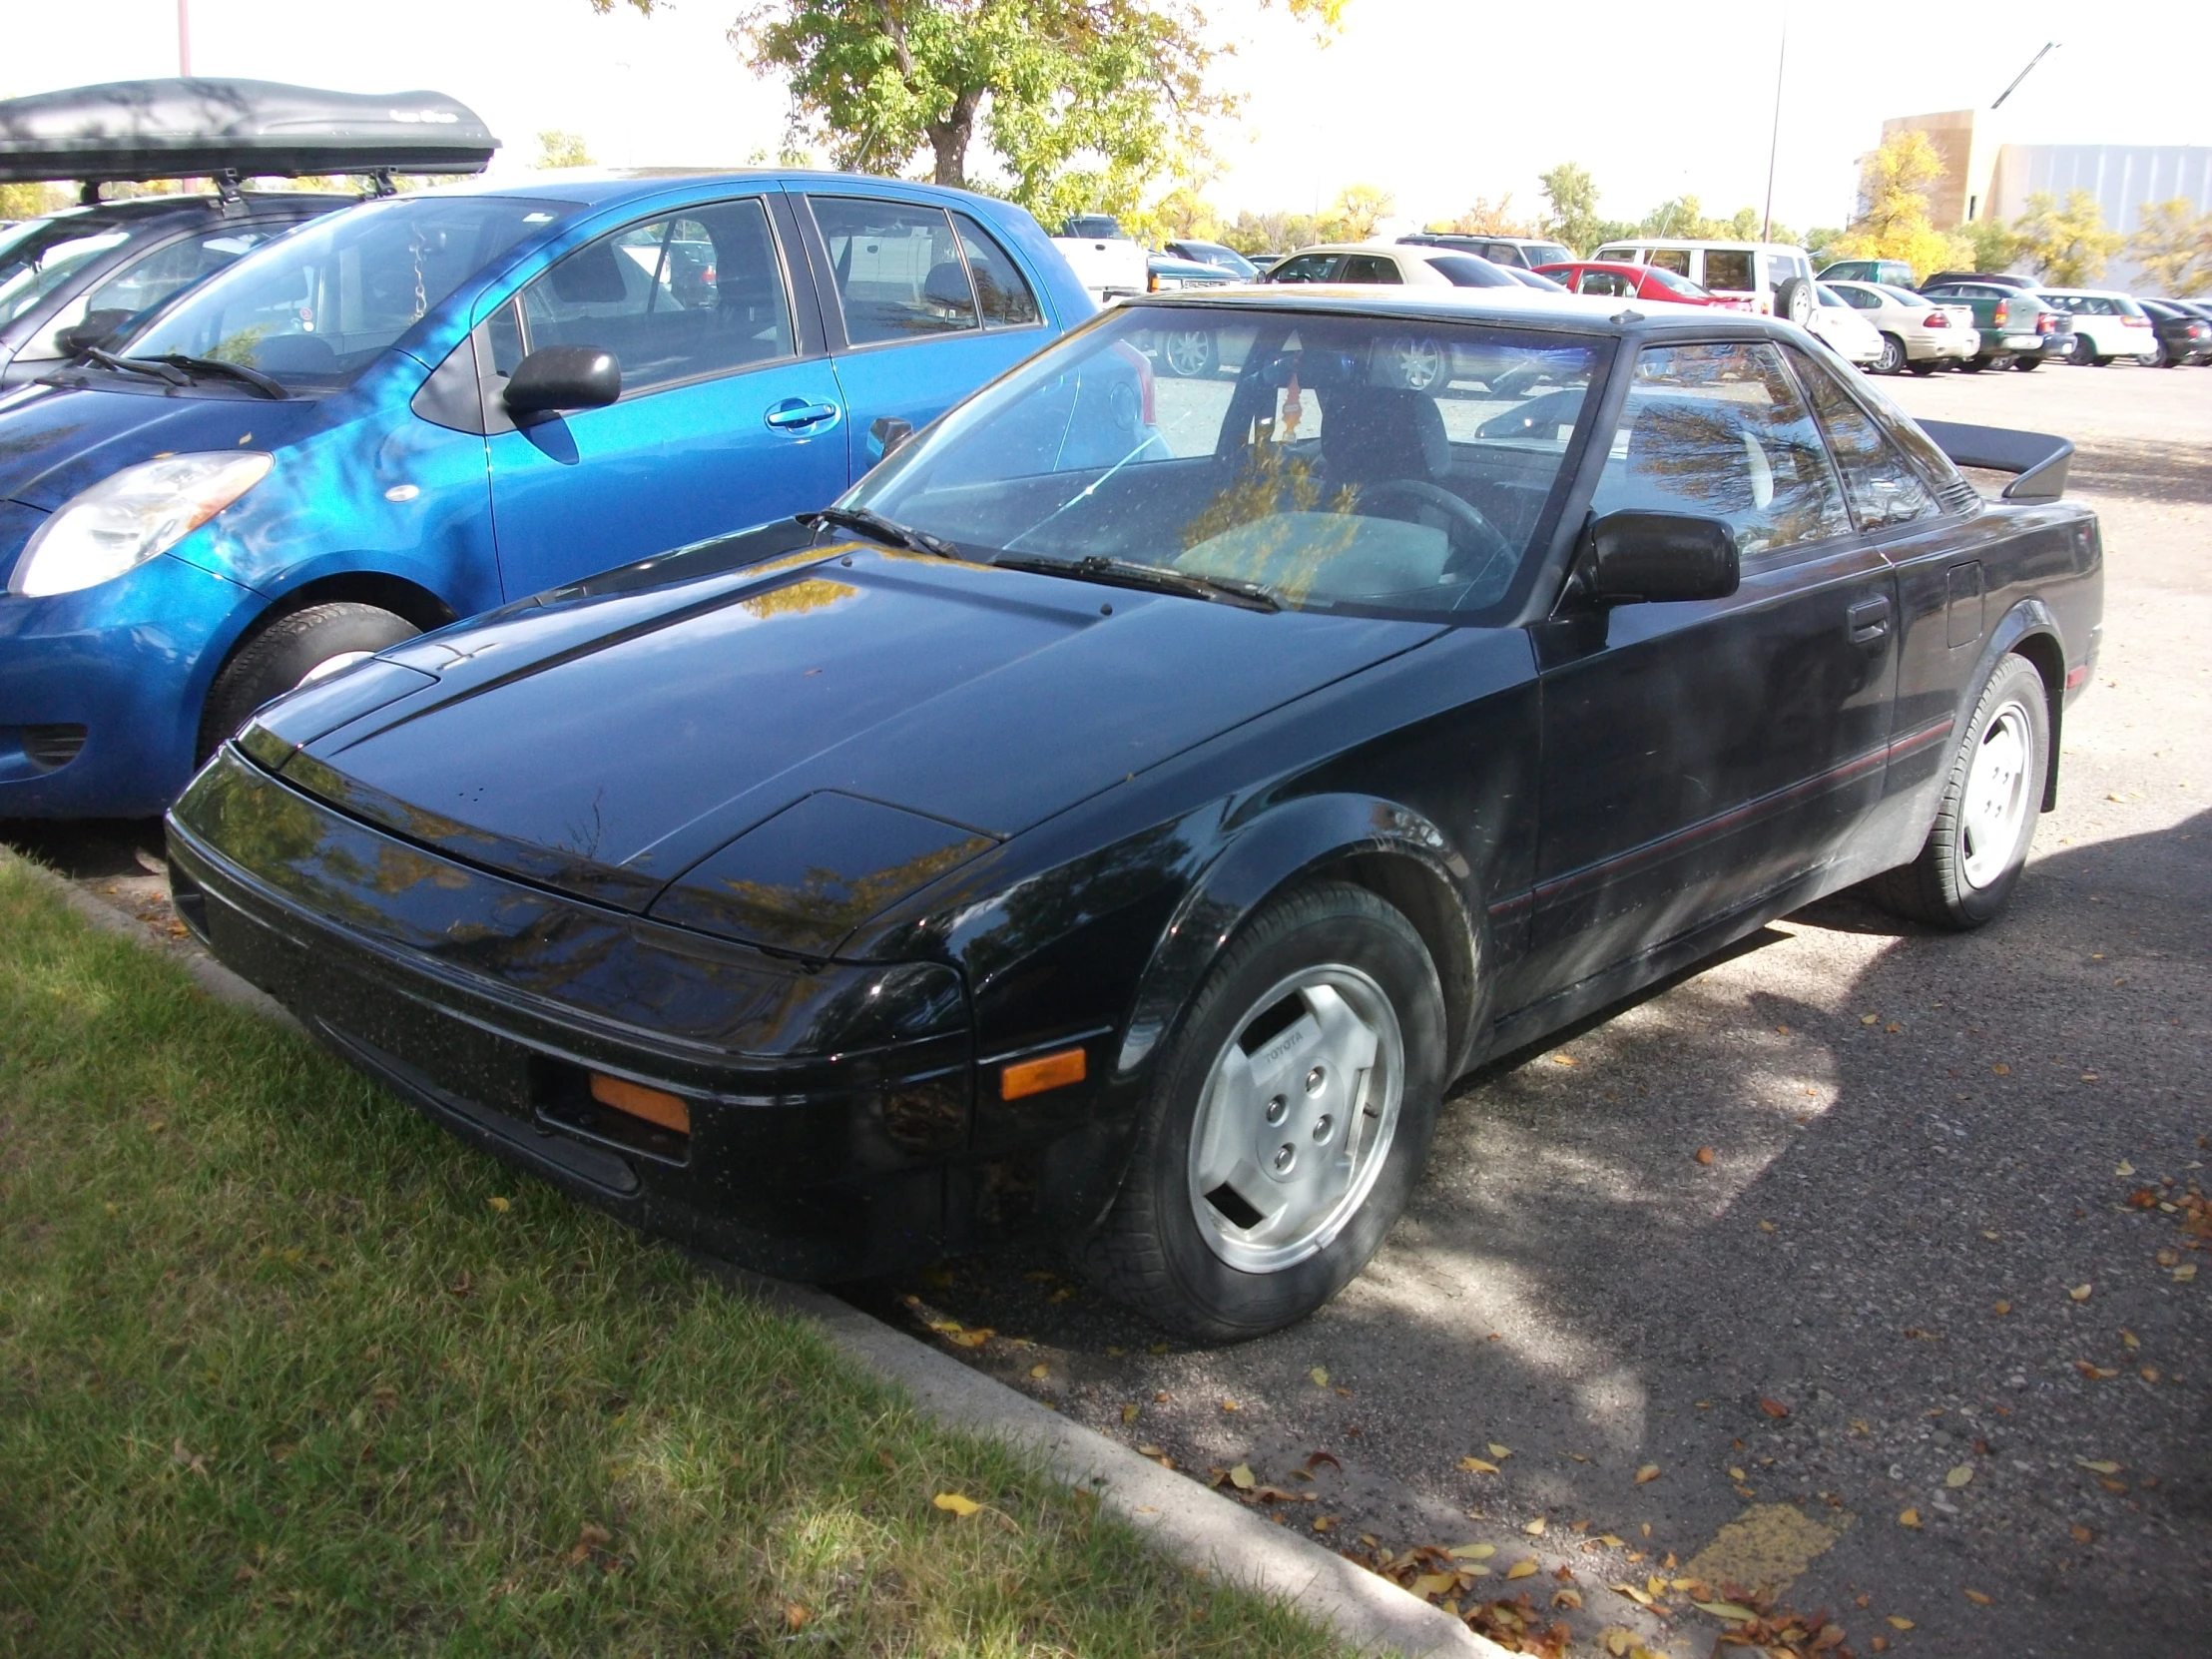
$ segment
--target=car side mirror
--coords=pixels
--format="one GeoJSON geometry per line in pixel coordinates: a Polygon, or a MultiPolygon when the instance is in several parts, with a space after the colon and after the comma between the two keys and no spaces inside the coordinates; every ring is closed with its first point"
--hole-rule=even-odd
{"type": "Polygon", "coordinates": [[[879,416],[872,421],[868,429],[868,443],[875,462],[886,459],[913,436],[914,427],[910,421],[897,416],[879,416]]]}
{"type": "Polygon", "coordinates": [[[1601,604],[1711,600],[1733,596],[1740,584],[1740,555],[1734,530],[1721,519],[1646,510],[1619,510],[1600,519],[1591,527],[1581,571],[1585,594],[1601,604]]]}
{"type": "Polygon", "coordinates": [[[549,415],[566,410],[600,407],[615,404],[622,392],[622,371],[615,353],[595,346],[556,345],[538,348],[521,359],[503,389],[502,398],[507,411],[514,416],[549,415]]]}
{"type": "Polygon", "coordinates": [[[110,345],[135,313],[127,309],[105,308],[90,312],[83,320],[55,332],[54,343],[62,357],[75,358],[86,350],[110,345]]]}

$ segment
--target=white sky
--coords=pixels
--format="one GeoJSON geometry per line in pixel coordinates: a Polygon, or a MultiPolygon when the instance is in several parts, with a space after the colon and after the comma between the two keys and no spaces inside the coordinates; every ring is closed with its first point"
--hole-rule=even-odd
{"type": "MultiPolygon", "coordinates": [[[[2046,38],[2062,42],[1999,113],[2005,138],[2052,143],[2212,144],[2212,107],[2196,70],[2158,71],[2164,44],[2202,30],[2202,12],[2173,3],[2134,4],[2090,33],[2078,5],[2012,0],[1991,7],[1694,6],[1590,0],[1568,5],[1511,0],[1350,0],[1345,33],[1330,49],[1248,0],[1212,0],[1215,22],[1242,45],[1219,79],[1248,98],[1245,116],[1215,140],[1228,171],[1209,194],[1220,207],[1312,211],[1354,181],[1385,186],[1408,217],[1437,218],[1509,192],[1516,208],[1537,208],[1536,173],[1569,158],[1593,171],[1607,217],[1631,218],[1685,190],[1722,214],[1763,199],[1780,16],[1793,17],[1774,202],[1776,216],[1799,230],[1849,215],[1858,156],[1875,145],[1884,116],[1988,105],[2046,38]]],[[[780,87],[755,79],[723,38],[739,0],[687,0],[654,19],[595,15],[582,0],[191,0],[194,71],[377,92],[433,87],[473,106],[508,147],[494,170],[528,164],[540,129],[576,130],[607,165],[737,165],[780,144],[786,105],[780,87]]],[[[0,0],[0,96],[177,72],[176,0],[0,0]]]]}

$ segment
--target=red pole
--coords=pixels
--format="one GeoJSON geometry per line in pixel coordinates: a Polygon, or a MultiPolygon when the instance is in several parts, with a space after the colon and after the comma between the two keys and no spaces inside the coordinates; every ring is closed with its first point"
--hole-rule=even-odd
{"type": "Polygon", "coordinates": [[[192,76],[189,13],[189,0],[177,0],[177,23],[179,72],[182,77],[192,76]]]}

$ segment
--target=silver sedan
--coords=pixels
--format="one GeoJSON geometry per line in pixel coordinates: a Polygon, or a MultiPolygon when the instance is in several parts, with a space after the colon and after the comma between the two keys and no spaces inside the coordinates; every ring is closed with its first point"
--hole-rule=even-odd
{"type": "Polygon", "coordinates": [[[1883,335],[1884,355],[1872,366],[1875,372],[1896,373],[1909,368],[1920,375],[1972,357],[1979,348],[1979,336],[1970,306],[1937,303],[1909,289],[1869,281],[1833,280],[1826,283],[1883,335]]]}

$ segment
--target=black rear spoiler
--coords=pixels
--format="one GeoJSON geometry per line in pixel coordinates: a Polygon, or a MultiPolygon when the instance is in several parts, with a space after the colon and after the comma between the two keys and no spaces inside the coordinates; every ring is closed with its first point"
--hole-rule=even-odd
{"type": "Polygon", "coordinates": [[[0,183],[71,180],[91,184],[200,177],[404,173],[441,174],[482,172],[499,143],[472,110],[445,95],[427,90],[368,96],[253,80],[168,78],[96,85],[0,101],[0,183]]]}
{"type": "Polygon", "coordinates": [[[2004,500],[2030,502],[2056,500],[2063,496],[2074,444],[2056,435],[1925,419],[1917,423],[1955,465],[2017,474],[2001,493],[2004,500]]]}

